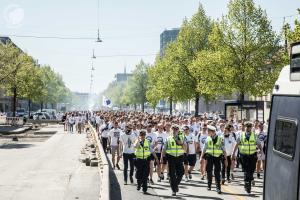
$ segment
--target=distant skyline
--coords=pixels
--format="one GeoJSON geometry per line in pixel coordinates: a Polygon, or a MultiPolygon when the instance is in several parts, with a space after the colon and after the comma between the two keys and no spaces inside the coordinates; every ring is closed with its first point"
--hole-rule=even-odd
{"type": "MultiPolygon", "coordinates": [[[[152,64],[160,48],[160,34],[166,29],[179,28],[184,18],[189,18],[196,13],[199,4],[199,0],[104,0],[100,0],[100,36],[104,41],[98,44],[93,40],[67,40],[11,37],[12,41],[42,64],[48,64],[57,72],[61,74],[67,86],[73,91],[90,92],[90,77],[92,62],[92,52],[95,48],[95,55],[100,57],[93,59],[95,71],[92,92],[97,93],[103,91],[114,78],[115,73],[123,73],[125,65],[129,73],[141,59],[152,64]]],[[[57,0],[47,1],[25,0],[2,0],[0,7],[0,35],[25,35],[97,38],[97,0],[82,1],[76,0],[57,0]]],[[[296,9],[300,7],[300,2],[293,0],[280,1],[264,0],[255,0],[256,4],[265,9],[274,29],[279,32],[283,24],[283,19],[286,15],[286,22],[293,23],[294,19],[298,17],[296,9]]],[[[215,19],[219,18],[227,12],[228,0],[201,0],[207,15],[215,19]]]]}

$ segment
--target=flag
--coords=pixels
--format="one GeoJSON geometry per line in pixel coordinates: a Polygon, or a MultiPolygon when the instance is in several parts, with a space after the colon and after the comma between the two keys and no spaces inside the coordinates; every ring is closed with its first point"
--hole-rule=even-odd
{"type": "Polygon", "coordinates": [[[104,96],[103,97],[103,101],[102,106],[107,107],[111,107],[111,103],[112,104],[110,99],[109,99],[104,96]]]}

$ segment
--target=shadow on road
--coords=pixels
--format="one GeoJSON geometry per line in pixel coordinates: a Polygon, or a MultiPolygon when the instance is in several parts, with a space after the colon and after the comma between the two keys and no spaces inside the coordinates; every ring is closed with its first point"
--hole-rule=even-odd
{"type": "Polygon", "coordinates": [[[16,149],[29,148],[35,146],[32,144],[23,144],[13,143],[9,143],[11,144],[6,144],[0,145],[0,149],[16,149]]]}
{"type": "MultiPolygon", "coordinates": [[[[117,178],[116,174],[114,172],[110,161],[108,162],[109,166],[110,183],[110,198],[114,200],[122,200],[121,190],[120,185],[117,178]]],[[[107,153],[106,156],[107,160],[109,160],[107,153]]]]}

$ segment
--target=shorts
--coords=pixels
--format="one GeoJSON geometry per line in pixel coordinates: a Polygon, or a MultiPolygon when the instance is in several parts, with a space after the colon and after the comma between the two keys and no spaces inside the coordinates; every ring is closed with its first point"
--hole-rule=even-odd
{"type": "MultiPolygon", "coordinates": [[[[162,164],[167,164],[167,160],[165,155],[162,159],[163,159],[163,163],[159,163],[162,164]]],[[[161,153],[156,153],[157,156],[160,162],[161,159],[161,155],[162,157],[161,153]]]]}
{"type": "Polygon", "coordinates": [[[155,159],[152,153],[148,159],[150,161],[154,161],[155,159]]]}
{"type": "Polygon", "coordinates": [[[111,146],[111,154],[114,155],[115,155],[116,151],[118,156],[119,154],[119,150],[118,146],[111,146]]]}
{"type": "Polygon", "coordinates": [[[265,154],[261,154],[259,153],[258,152],[257,157],[259,161],[264,160],[265,160],[265,154]]]}
{"type": "Polygon", "coordinates": [[[184,163],[184,165],[195,166],[197,159],[196,154],[190,154],[186,155],[185,153],[183,161],[184,163]]]}

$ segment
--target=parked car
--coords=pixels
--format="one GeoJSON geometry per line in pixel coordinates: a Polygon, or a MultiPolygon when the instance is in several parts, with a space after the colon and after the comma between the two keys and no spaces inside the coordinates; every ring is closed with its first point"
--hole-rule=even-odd
{"type": "Polygon", "coordinates": [[[51,119],[51,117],[49,116],[50,115],[44,112],[37,112],[33,114],[31,118],[31,119],[36,120],[47,119],[51,119]]]}

